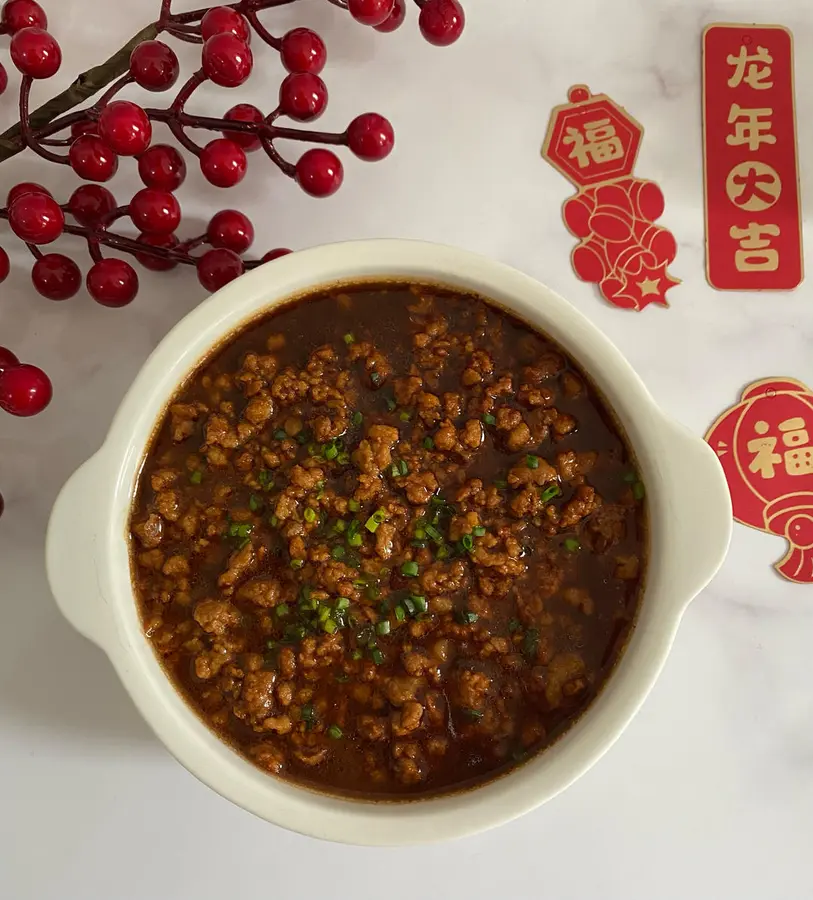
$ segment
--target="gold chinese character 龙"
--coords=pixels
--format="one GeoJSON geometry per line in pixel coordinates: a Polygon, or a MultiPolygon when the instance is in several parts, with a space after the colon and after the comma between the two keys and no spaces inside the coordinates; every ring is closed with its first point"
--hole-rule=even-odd
{"type": "Polygon", "coordinates": [[[591,161],[598,164],[609,162],[623,157],[624,151],[622,142],[609,118],[585,124],[583,133],[574,127],[569,127],[563,141],[565,145],[574,145],[568,158],[576,160],[580,168],[587,168],[591,161]]]}
{"type": "Polygon", "coordinates": [[[726,181],[726,192],[731,202],[742,209],[751,212],[758,212],[766,210],[775,205],[782,193],[782,182],[778,172],[765,163],[756,160],[741,163],[734,167],[729,174],[726,181]]]}
{"type": "Polygon", "coordinates": [[[738,56],[732,55],[727,56],[727,63],[735,68],[734,73],[728,82],[728,86],[732,88],[738,87],[744,82],[755,90],[767,90],[773,88],[773,81],[768,81],[772,76],[772,70],[773,58],[765,47],[757,46],[757,54],[749,55],[747,46],[742,46],[738,56]]]}
{"type": "Polygon", "coordinates": [[[778,237],[781,232],[780,226],[773,224],[762,225],[753,222],[746,228],[740,228],[734,225],[730,230],[730,236],[739,243],[740,249],[735,252],[735,267],[740,272],[764,272],[777,271],[779,267],[779,251],[771,246],[771,237],[778,237]]]}
{"type": "Polygon", "coordinates": [[[775,478],[775,467],[783,462],[780,454],[774,452],[777,444],[777,437],[767,436],[769,429],[768,422],[759,421],[754,425],[756,433],[760,436],[750,441],[747,445],[748,452],[755,454],[749,466],[749,471],[760,474],[765,479],[775,478]]]}
{"type": "Polygon", "coordinates": [[[751,151],[757,151],[762,144],[776,144],[777,138],[771,133],[773,109],[769,108],[750,109],[744,108],[735,103],[731,107],[728,120],[728,124],[736,126],[734,132],[726,137],[727,144],[731,146],[741,146],[747,144],[751,151]]]}

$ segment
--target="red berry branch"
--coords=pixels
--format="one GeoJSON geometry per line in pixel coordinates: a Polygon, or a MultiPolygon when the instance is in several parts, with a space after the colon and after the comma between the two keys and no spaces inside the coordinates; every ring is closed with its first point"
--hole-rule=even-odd
{"type": "MultiPolygon", "coordinates": [[[[324,41],[309,28],[296,28],[278,37],[260,20],[259,13],[297,0],[247,0],[173,15],[170,0],[161,0],[160,16],[104,63],[80,75],[68,89],[35,111],[29,109],[32,82],[54,77],[62,62],[60,45],[48,31],[47,14],[35,0],[6,0],[0,13],[0,34],[10,35],[10,59],[22,75],[19,96],[19,122],[0,136],[0,162],[28,149],[50,163],[69,167],[84,181],[63,204],[38,183],[23,183],[11,188],[0,216],[34,256],[31,278],[37,293],[50,300],[65,301],[79,292],[84,277],[76,261],[62,254],[40,250],[67,233],[84,239],[92,262],[84,280],[89,295],[102,306],[121,307],[133,302],[139,286],[136,268],[118,255],[129,255],[148,270],[165,271],[180,265],[194,266],[201,285],[213,292],[251,268],[290,252],[282,247],[253,260],[242,258],[255,238],[251,222],[242,212],[226,209],[213,214],[205,233],[182,241],[176,234],[183,215],[174,193],[186,178],[187,163],[176,145],[153,142],[153,125],[164,124],[179,147],[195,158],[205,179],[217,187],[233,187],[245,178],[249,154],[260,151],[310,195],[324,198],[336,192],[344,181],[343,163],[330,146],[346,146],[359,160],[380,161],[394,149],[394,132],[388,120],[375,112],[360,115],[340,134],[278,124],[283,117],[301,124],[314,122],[327,108],[328,90],[320,75],[328,58],[324,41]],[[288,74],[281,83],[277,107],[267,113],[248,103],[236,103],[220,119],[196,115],[186,109],[198,89],[207,81],[231,90],[245,83],[255,66],[252,36],[278,53],[288,74]],[[143,106],[118,97],[131,83],[156,94],[170,90],[180,81],[180,64],[174,49],[158,36],[201,45],[201,67],[184,82],[169,105],[143,106]],[[135,158],[144,187],[122,206],[103,184],[115,176],[121,158],[135,158]],[[274,145],[280,138],[314,145],[294,161],[284,158],[274,145]],[[128,218],[138,231],[136,238],[117,232],[115,223],[128,218]],[[92,105],[78,108],[102,91],[92,105]]],[[[46,374],[0,346],[0,409],[23,417],[39,413],[51,401],[52,387],[46,374]]],[[[428,42],[444,47],[458,39],[465,24],[459,0],[416,0],[421,32],[428,42]]],[[[405,22],[408,0],[326,0],[379,32],[393,32],[405,22]]],[[[9,276],[8,253],[0,246],[0,284],[9,276]]],[[[0,95],[8,86],[8,74],[0,63],[0,95]]]]}

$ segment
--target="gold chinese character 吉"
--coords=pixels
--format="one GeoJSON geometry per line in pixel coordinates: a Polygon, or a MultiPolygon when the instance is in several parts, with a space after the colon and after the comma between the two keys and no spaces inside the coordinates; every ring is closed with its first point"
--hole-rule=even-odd
{"type": "Polygon", "coordinates": [[[579,168],[587,168],[592,162],[599,164],[610,162],[623,157],[624,153],[623,143],[610,119],[608,118],[585,124],[583,133],[575,127],[568,127],[562,142],[566,145],[574,145],[568,158],[577,160],[579,168]]]}
{"type": "Polygon", "coordinates": [[[749,55],[747,47],[742,46],[738,55],[728,55],[727,63],[736,68],[728,83],[729,88],[738,88],[743,82],[755,90],[767,90],[773,88],[773,81],[769,81],[772,77],[772,70],[773,58],[765,47],[758,46],[756,54],[749,55]]]}
{"type": "Polygon", "coordinates": [[[772,224],[763,225],[753,222],[746,228],[740,228],[734,225],[730,230],[730,236],[739,243],[740,249],[735,252],[735,265],[738,272],[764,272],[777,271],[779,267],[779,251],[771,246],[771,237],[777,237],[781,234],[780,226],[772,224]]]}

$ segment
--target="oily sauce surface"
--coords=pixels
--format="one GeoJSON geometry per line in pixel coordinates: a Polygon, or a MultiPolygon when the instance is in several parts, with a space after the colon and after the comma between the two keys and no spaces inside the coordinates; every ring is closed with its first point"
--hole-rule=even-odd
{"type": "Polygon", "coordinates": [[[249,759],[269,772],[338,794],[395,798],[437,793],[487,780],[548,745],[588,707],[620,654],[635,618],[645,562],[644,491],[610,412],[571,361],[545,337],[480,298],[420,285],[362,285],[303,299],[252,325],[199,370],[170,405],[143,466],[131,520],[133,572],[146,634],[175,684],[207,723],[249,759]]]}

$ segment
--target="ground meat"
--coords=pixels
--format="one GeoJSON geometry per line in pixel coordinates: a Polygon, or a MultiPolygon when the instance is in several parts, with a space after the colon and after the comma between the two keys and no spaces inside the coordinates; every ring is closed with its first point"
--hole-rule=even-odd
{"type": "Polygon", "coordinates": [[[281,600],[281,586],[279,580],[272,578],[257,578],[244,583],[238,590],[236,595],[237,599],[245,600],[258,606],[268,608],[274,608],[281,600]]]}
{"type": "Polygon", "coordinates": [[[163,534],[163,522],[159,515],[152,513],[143,522],[133,524],[132,530],[144,547],[149,549],[159,546],[162,540],[163,534]]]}
{"type": "Polygon", "coordinates": [[[231,603],[209,599],[199,602],[194,611],[194,617],[203,630],[213,635],[223,635],[227,630],[240,624],[241,618],[239,611],[231,603]]]}
{"type": "Polygon", "coordinates": [[[427,504],[438,488],[437,478],[432,471],[410,474],[405,480],[404,485],[408,501],[415,505],[421,506],[427,504]]]}

